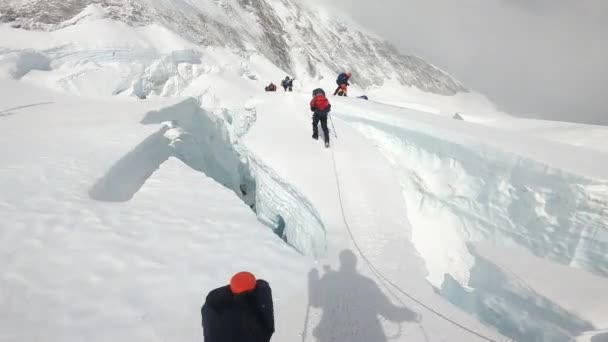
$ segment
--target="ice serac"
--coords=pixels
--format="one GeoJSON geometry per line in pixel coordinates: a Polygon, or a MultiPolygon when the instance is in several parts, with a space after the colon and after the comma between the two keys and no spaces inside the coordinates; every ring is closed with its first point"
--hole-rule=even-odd
{"type": "Polygon", "coordinates": [[[466,90],[462,85],[444,72],[415,56],[403,55],[387,42],[334,15],[327,15],[307,4],[292,0],[227,0],[223,1],[203,0],[199,1],[179,0],[173,1],[151,0],[37,0],[17,1],[13,0],[0,3],[0,22],[9,22],[15,27],[38,30],[54,30],[75,24],[93,15],[105,17],[124,22],[132,26],[158,24],[170,29],[192,43],[207,46],[229,47],[243,56],[260,54],[282,69],[299,77],[334,78],[336,73],[348,69],[356,75],[352,81],[363,87],[384,84],[386,80],[393,80],[407,86],[413,86],[425,91],[446,95],[452,95],[466,90]],[[84,11],[90,5],[96,5],[96,11],[84,11]]]}
{"type": "Polygon", "coordinates": [[[504,335],[509,336],[517,341],[547,341],[564,342],[571,341],[572,337],[594,328],[592,324],[563,308],[530,287],[522,280],[504,268],[499,267],[476,252],[471,245],[470,250],[475,257],[475,261],[469,282],[464,286],[460,284],[447,274],[441,289],[442,295],[464,310],[477,316],[482,322],[495,327],[504,335]]]}
{"type": "Polygon", "coordinates": [[[315,209],[308,200],[286,181],[277,176],[275,172],[255,157],[241,144],[240,139],[255,122],[256,113],[253,109],[231,112],[224,110],[209,111],[200,107],[200,103],[194,99],[190,98],[170,107],[147,113],[140,123],[146,125],[161,125],[160,129],[151,135],[114,164],[90,189],[89,194],[94,200],[114,202],[129,201],[144,185],[147,179],[171,157],[177,158],[193,169],[203,173],[232,191],[256,213],[261,221],[269,226],[289,244],[303,254],[315,256],[323,255],[326,247],[325,229],[315,209]]]}
{"type": "MultiPolygon", "coordinates": [[[[356,107],[344,100],[334,117],[344,120],[374,143],[396,171],[408,209],[406,214],[412,228],[412,240],[428,271],[428,279],[444,297],[454,304],[476,316],[485,323],[495,327],[503,334],[519,341],[570,341],[572,337],[604,326],[588,319],[598,317],[561,300],[559,295],[546,290],[533,288],[471,248],[471,242],[486,242],[496,249],[503,247],[511,253],[520,253],[522,248],[541,258],[588,271],[605,278],[608,274],[608,222],[604,214],[608,205],[607,184],[594,164],[606,156],[521,135],[515,143],[512,136],[504,136],[490,128],[446,118],[440,119],[411,110],[393,110],[389,107],[364,103],[356,107]],[[557,148],[566,156],[578,151],[580,158],[565,158],[548,155],[557,148]]],[[[567,275],[552,277],[557,281],[566,281],[567,275]]],[[[510,258],[509,254],[503,253],[502,258],[510,258]]],[[[544,267],[536,265],[531,270],[544,267]]],[[[579,293],[575,298],[585,297],[579,293]]]]}
{"type": "Polygon", "coordinates": [[[50,59],[45,55],[34,50],[14,51],[3,51],[4,49],[0,48],[0,75],[5,74],[9,77],[15,79],[20,79],[31,71],[34,70],[41,70],[46,71],[51,70],[50,59]]]}
{"type": "Polygon", "coordinates": [[[449,274],[463,284],[467,283],[474,259],[467,249],[466,242],[490,241],[500,246],[518,246],[526,248],[534,254],[565,264],[582,268],[604,276],[608,275],[608,221],[604,214],[608,208],[608,185],[605,181],[579,175],[481,143],[471,144],[460,144],[440,136],[438,132],[410,129],[352,116],[341,116],[378,144],[379,148],[400,173],[401,186],[409,208],[408,216],[413,228],[413,241],[426,262],[430,280],[440,288],[445,274],[449,274]]]}

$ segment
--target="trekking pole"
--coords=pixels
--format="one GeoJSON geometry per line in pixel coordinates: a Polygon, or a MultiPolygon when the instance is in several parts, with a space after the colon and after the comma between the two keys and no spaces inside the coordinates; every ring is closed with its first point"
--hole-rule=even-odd
{"type": "Polygon", "coordinates": [[[335,128],[331,115],[328,115],[332,126],[332,129],[334,133],[336,139],[338,138],[337,133],[335,129],[335,128]]]}
{"type": "Polygon", "coordinates": [[[306,313],[303,330],[302,333],[302,342],[305,342],[308,328],[308,324],[310,308],[310,299],[309,299],[306,311],[306,313]]]}

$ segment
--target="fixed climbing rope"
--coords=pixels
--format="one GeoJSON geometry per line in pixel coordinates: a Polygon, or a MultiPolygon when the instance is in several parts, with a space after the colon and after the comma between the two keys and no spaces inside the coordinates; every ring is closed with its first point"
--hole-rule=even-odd
{"type": "MultiPolygon", "coordinates": [[[[365,254],[357,242],[346,216],[342,195],[342,191],[340,183],[334,149],[332,149],[332,156],[333,168],[336,184],[341,212],[343,221],[350,238],[355,248],[361,257],[375,276],[381,283],[390,285],[397,291],[405,296],[414,302],[445,321],[455,326],[484,340],[491,342],[498,342],[498,341],[463,325],[453,320],[419,300],[404,290],[389,279],[384,274],[378,270],[365,254]]],[[[422,330],[427,339],[426,332],[422,330]]]]}

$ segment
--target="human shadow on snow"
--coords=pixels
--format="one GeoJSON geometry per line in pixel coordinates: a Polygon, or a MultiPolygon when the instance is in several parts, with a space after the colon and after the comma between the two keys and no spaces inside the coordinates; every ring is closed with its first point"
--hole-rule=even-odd
{"type": "MultiPolygon", "coordinates": [[[[364,342],[377,342],[388,341],[380,320],[380,316],[392,322],[418,321],[420,316],[409,308],[396,306],[384,294],[374,280],[357,273],[357,256],[350,250],[343,250],[340,255],[340,266],[338,270],[333,270],[327,267],[321,278],[317,269],[312,269],[309,273],[309,294],[310,306],[322,309],[322,317],[320,323],[312,330],[312,335],[318,342],[335,341],[364,342]]],[[[399,324],[399,330],[396,334],[401,336],[401,324],[399,324]]]]}
{"type": "Polygon", "coordinates": [[[592,337],[591,340],[593,342],[608,342],[608,332],[604,332],[602,333],[601,333],[592,337]]]}

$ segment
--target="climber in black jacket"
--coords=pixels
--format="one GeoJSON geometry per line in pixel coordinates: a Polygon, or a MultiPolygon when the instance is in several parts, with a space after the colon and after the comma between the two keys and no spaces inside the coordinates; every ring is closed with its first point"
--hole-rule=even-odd
{"type": "Polygon", "coordinates": [[[275,330],[274,326],[273,305],[271,289],[268,283],[263,280],[256,280],[255,276],[248,272],[240,272],[233,276],[229,285],[212,290],[207,296],[205,303],[201,309],[202,321],[205,342],[268,342],[275,330]]]}

